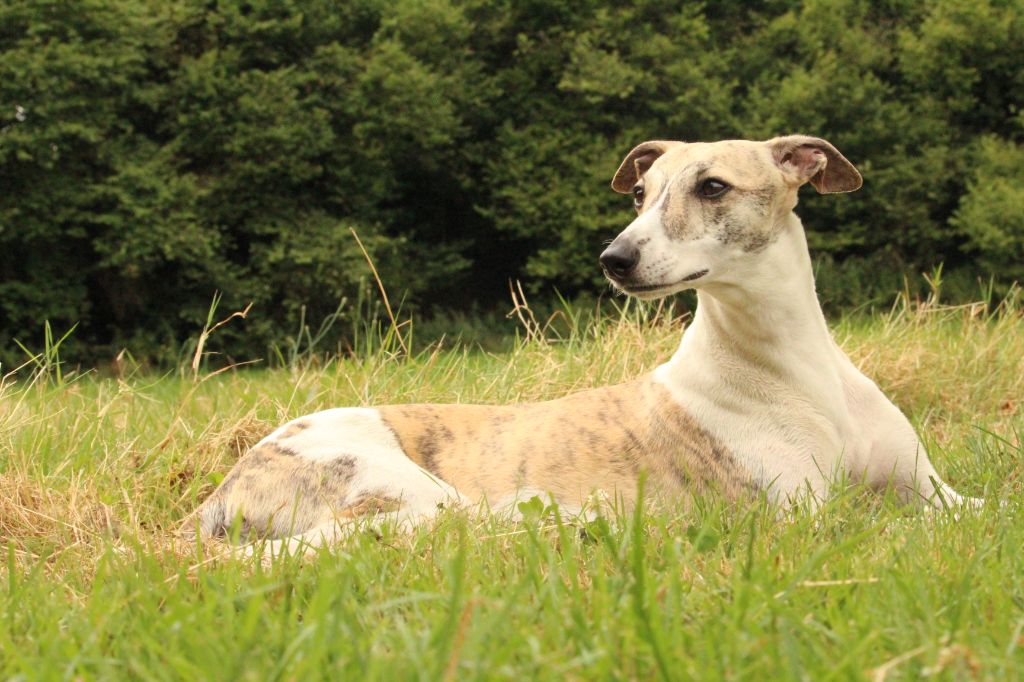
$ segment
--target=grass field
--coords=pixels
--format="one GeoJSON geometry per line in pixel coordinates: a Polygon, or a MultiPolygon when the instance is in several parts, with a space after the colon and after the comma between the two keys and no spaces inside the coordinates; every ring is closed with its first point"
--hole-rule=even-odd
{"type": "Polygon", "coordinates": [[[0,534],[4,549],[0,578],[0,678],[29,679],[815,679],[1024,679],[1024,520],[1021,516],[1024,419],[1024,317],[1020,306],[1009,301],[992,314],[982,306],[898,305],[890,315],[851,317],[833,328],[844,349],[905,409],[924,435],[939,472],[961,492],[988,498],[985,508],[962,515],[917,513],[859,489],[841,490],[820,512],[778,511],[759,501],[730,506],[708,497],[691,510],[653,509],[579,525],[540,505],[523,524],[452,512],[411,535],[363,532],[342,549],[307,560],[283,557],[269,568],[239,560],[215,560],[201,547],[178,547],[171,533],[180,519],[211,491],[245,447],[286,419],[329,406],[418,401],[507,402],[544,399],[634,376],[667,359],[679,339],[680,323],[646,311],[594,322],[568,321],[568,332],[546,341],[533,332],[508,354],[493,355],[471,350],[428,350],[408,359],[389,342],[358,357],[323,363],[307,357],[287,369],[216,371],[216,359],[200,370],[105,379],[61,375],[51,354],[0,387],[0,534]]]}

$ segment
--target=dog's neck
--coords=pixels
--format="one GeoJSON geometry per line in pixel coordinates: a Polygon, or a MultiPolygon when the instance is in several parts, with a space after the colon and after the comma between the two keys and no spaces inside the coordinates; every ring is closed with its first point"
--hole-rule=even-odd
{"type": "Polygon", "coordinates": [[[836,351],[815,292],[812,266],[802,225],[795,214],[789,213],[783,220],[777,240],[724,281],[720,280],[698,291],[698,308],[693,323],[689,326],[675,355],[659,372],[666,380],[684,382],[701,377],[712,377],[730,382],[735,388],[761,400],[772,400],[770,386],[787,385],[820,406],[842,395],[836,351]],[[714,371],[691,371],[694,365],[708,366],[710,362],[714,371]]]}

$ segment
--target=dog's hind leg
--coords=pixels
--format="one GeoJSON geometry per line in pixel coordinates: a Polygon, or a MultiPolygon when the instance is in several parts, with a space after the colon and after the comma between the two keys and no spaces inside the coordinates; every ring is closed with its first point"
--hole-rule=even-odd
{"type": "Polygon", "coordinates": [[[308,556],[313,554],[322,547],[337,545],[359,528],[359,521],[336,521],[332,520],[307,531],[283,538],[256,542],[241,547],[241,557],[259,556],[265,564],[271,563],[274,559],[286,555],[294,556],[299,555],[308,556]]]}
{"type": "Polygon", "coordinates": [[[270,553],[338,543],[364,518],[391,518],[408,525],[434,516],[439,508],[462,502],[456,489],[419,466],[404,453],[393,433],[383,424],[376,409],[348,408],[322,411],[291,422],[263,439],[238,461],[218,488],[186,522],[181,532],[188,537],[198,529],[200,539],[227,538],[237,531],[243,541],[266,540],[270,553]]]}
{"type": "Polygon", "coordinates": [[[442,507],[438,506],[433,511],[416,514],[401,511],[377,513],[364,516],[357,516],[346,518],[342,515],[304,532],[281,538],[255,542],[241,548],[243,557],[259,556],[264,564],[270,564],[274,559],[285,555],[307,557],[316,554],[321,548],[339,546],[354,535],[361,532],[373,533],[379,537],[383,526],[392,526],[400,532],[410,532],[418,525],[432,519],[442,507]]]}

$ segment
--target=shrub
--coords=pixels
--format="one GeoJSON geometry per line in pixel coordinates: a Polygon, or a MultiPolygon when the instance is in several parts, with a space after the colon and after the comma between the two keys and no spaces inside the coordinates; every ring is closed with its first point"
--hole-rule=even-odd
{"type": "MultiPolygon", "coordinates": [[[[894,279],[945,264],[963,280],[1021,277],[1020,167],[1024,89],[1022,1],[866,3],[861,0],[767,0],[750,3],[622,2],[553,0],[497,3],[480,0],[353,0],[342,4],[320,0],[35,2],[12,0],[0,10],[0,362],[19,357],[13,338],[33,345],[47,319],[58,331],[79,323],[69,355],[93,362],[128,346],[138,356],[172,360],[201,325],[215,290],[231,310],[254,302],[254,315],[233,329],[237,353],[258,355],[283,342],[302,316],[328,316],[342,298],[357,299],[369,270],[350,232],[356,229],[395,299],[425,312],[506,301],[508,279],[521,277],[532,291],[575,295],[602,285],[595,257],[630,219],[630,202],[607,189],[611,175],[626,151],[644,139],[762,138],[797,131],[827,137],[864,171],[865,190],[842,198],[804,194],[800,211],[822,268],[823,297],[845,307],[884,297],[861,274],[865,263],[895,264],[894,279]]],[[[351,323],[333,326],[331,344],[354,332],[351,323]]]]}

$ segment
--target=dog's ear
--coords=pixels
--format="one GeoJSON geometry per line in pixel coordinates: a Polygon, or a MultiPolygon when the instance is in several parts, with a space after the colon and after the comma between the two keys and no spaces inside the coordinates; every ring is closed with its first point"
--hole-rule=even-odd
{"type": "Polygon", "coordinates": [[[823,139],[800,135],[777,137],[768,141],[776,164],[793,183],[799,186],[809,181],[820,193],[834,193],[849,192],[859,189],[862,184],[862,177],[855,167],[831,144],[823,139]]]}
{"type": "Polygon", "coordinates": [[[613,190],[620,193],[630,193],[637,182],[650,167],[658,157],[662,155],[672,146],[681,143],[666,141],[646,141],[633,148],[621,163],[611,183],[613,190]]]}

